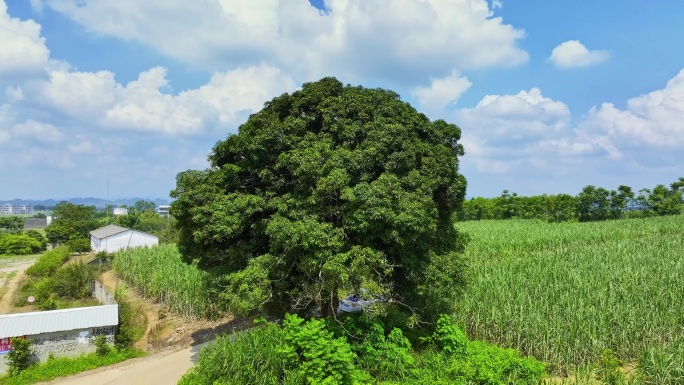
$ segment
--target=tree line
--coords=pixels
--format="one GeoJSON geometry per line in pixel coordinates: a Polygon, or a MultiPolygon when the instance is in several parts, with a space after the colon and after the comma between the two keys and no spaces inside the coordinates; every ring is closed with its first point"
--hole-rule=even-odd
{"type": "Polygon", "coordinates": [[[552,222],[575,221],[585,222],[634,217],[642,217],[680,214],[684,212],[684,176],[667,186],[660,184],[651,189],[643,189],[634,194],[631,187],[623,185],[614,190],[589,185],[584,187],[580,193],[575,196],[569,194],[522,196],[504,190],[501,196],[493,198],[479,197],[464,201],[461,209],[457,214],[458,220],[513,219],[540,219],[552,222]]]}

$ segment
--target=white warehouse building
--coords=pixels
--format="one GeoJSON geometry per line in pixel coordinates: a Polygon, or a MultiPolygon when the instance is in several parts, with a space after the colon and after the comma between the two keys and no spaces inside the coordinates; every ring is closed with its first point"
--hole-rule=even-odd
{"type": "Polygon", "coordinates": [[[109,225],[90,232],[92,250],[96,252],[105,251],[109,253],[113,253],[119,250],[128,248],[158,245],[158,237],[142,232],[114,225],[109,225]]]}

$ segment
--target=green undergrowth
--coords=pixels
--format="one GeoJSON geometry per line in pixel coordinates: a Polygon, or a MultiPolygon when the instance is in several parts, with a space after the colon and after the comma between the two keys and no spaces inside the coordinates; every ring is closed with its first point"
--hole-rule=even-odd
{"type": "Polygon", "coordinates": [[[68,246],[60,246],[41,255],[37,262],[26,270],[26,274],[32,277],[45,277],[50,276],[56,272],[56,270],[68,260],[71,252],[68,246]]]}
{"type": "Polygon", "coordinates": [[[418,338],[411,342],[400,329],[387,327],[380,321],[372,321],[362,316],[343,317],[342,321],[314,319],[307,321],[294,315],[287,315],[281,327],[267,322],[254,329],[237,335],[220,337],[217,341],[200,352],[198,364],[182,377],[179,385],[290,384],[425,384],[433,385],[448,384],[539,384],[544,376],[544,364],[532,358],[525,357],[515,350],[502,348],[480,341],[470,341],[448,316],[443,316],[438,320],[433,333],[418,338]]]}
{"type": "Polygon", "coordinates": [[[146,355],[143,351],[135,349],[115,349],[103,356],[93,353],[76,357],[66,357],[52,358],[45,362],[31,366],[14,376],[5,375],[0,378],[0,385],[17,385],[32,384],[74,374],[104,366],[108,366],[131,358],[140,357],[146,355]]]}

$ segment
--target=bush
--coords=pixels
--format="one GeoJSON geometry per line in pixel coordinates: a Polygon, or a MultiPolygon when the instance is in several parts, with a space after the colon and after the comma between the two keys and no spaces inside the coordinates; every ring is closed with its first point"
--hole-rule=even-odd
{"type": "Polygon", "coordinates": [[[247,332],[241,332],[233,336],[221,336],[217,338],[216,342],[201,350],[197,365],[188,371],[180,380],[179,385],[211,384],[239,385],[246,384],[255,384],[272,385],[281,384],[286,374],[290,372],[292,368],[291,364],[282,359],[282,355],[278,352],[285,348],[286,343],[282,329],[271,323],[257,327],[247,332]]]}
{"type": "Polygon", "coordinates": [[[60,246],[41,255],[37,262],[26,270],[26,274],[33,277],[44,277],[53,275],[61,265],[65,263],[69,259],[70,249],[66,246],[60,246]]]}
{"type": "Polygon", "coordinates": [[[39,232],[35,230],[29,230],[25,232],[26,235],[36,240],[37,241],[41,244],[41,250],[39,251],[43,251],[47,250],[48,241],[46,237],[42,234],[39,232]]]}
{"type": "Polygon", "coordinates": [[[7,358],[10,376],[15,376],[30,367],[34,360],[34,356],[31,350],[31,343],[30,341],[20,337],[11,338],[11,346],[10,350],[7,354],[7,358]]]}
{"type": "Polygon", "coordinates": [[[58,294],[61,298],[68,298],[79,299],[88,297],[90,294],[90,286],[94,273],[92,268],[87,263],[79,262],[60,267],[53,276],[53,286],[54,292],[58,294]]]}
{"type": "Polygon", "coordinates": [[[96,354],[100,356],[104,356],[108,354],[110,351],[110,347],[107,342],[106,340],[106,336],[102,334],[95,336],[95,338],[96,354]]]}
{"type": "Polygon", "coordinates": [[[66,244],[72,251],[78,253],[78,254],[90,252],[91,250],[91,244],[89,239],[80,236],[78,237],[73,237],[68,240],[66,244]]]}
{"type": "Polygon", "coordinates": [[[118,332],[115,338],[115,346],[120,349],[124,349],[129,348],[144,335],[147,327],[147,318],[144,312],[141,305],[136,305],[127,300],[124,287],[118,287],[115,291],[115,299],[119,306],[119,317],[118,332]]]}
{"type": "Polygon", "coordinates": [[[0,254],[15,255],[27,255],[37,253],[43,250],[43,246],[40,242],[28,235],[27,234],[4,234],[0,239],[0,254]]]}
{"type": "Polygon", "coordinates": [[[332,333],[325,328],[325,320],[313,319],[305,323],[303,319],[295,315],[286,315],[283,327],[284,338],[288,343],[282,351],[285,360],[298,367],[297,373],[300,378],[306,378],[308,383],[349,384],[353,383],[355,368],[354,361],[356,357],[346,340],[342,338],[334,338],[332,333]]]}
{"type": "Polygon", "coordinates": [[[525,385],[539,384],[544,376],[544,365],[532,358],[523,357],[518,351],[498,347],[484,342],[467,340],[464,333],[446,316],[442,316],[425,349],[421,351],[415,349],[400,329],[394,328],[386,335],[382,324],[365,319],[363,315],[346,317],[338,321],[313,319],[307,322],[295,315],[287,315],[282,327],[270,324],[237,335],[231,343],[231,337],[220,337],[215,344],[201,351],[198,364],[185,375],[179,384],[339,384],[350,383],[415,384],[436,385],[440,384],[525,385]],[[344,334],[336,336],[331,330],[344,330],[344,334]]]}

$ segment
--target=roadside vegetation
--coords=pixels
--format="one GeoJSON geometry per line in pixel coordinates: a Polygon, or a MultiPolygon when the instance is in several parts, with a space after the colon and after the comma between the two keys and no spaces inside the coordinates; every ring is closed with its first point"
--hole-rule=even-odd
{"type": "Polygon", "coordinates": [[[84,262],[78,262],[64,265],[70,259],[71,251],[68,246],[60,246],[41,255],[36,263],[26,270],[27,277],[23,280],[14,298],[14,305],[19,308],[28,304],[27,299],[30,295],[35,300],[34,304],[38,310],[52,310],[73,307],[99,305],[98,301],[91,298],[89,287],[95,276],[95,270],[84,262]]]}
{"type": "Polygon", "coordinates": [[[550,223],[539,220],[482,221],[457,223],[456,227],[472,236],[466,253],[472,279],[464,297],[457,305],[456,318],[465,324],[468,334],[475,338],[518,349],[548,363],[551,372],[560,375],[575,371],[579,367],[596,367],[607,349],[625,364],[638,364],[644,374],[661,380],[646,383],[681,383],[684,379],[684,310],[678,304],[684,303],[684,291],[677,289],[684,280],[684,235],[684,215],[586,223],[550,223]]]}
{"type": "Polygon", "coordinates": [[[52,380],[57,378],[71,375],[124,361],[132,358],[141,357],[145,355],[143,351],[135,349],[123,349],[115,348],[103,355],[96,352],[75,357],[60,357],[50,358],[45,362],[32,365],[13,375],[7,374],[0,376],[0,385],[21,385],[32,384],[52,380]]]}
{"type": "Polygon", "coordinates": [[[287,315],[282,326],[269,323],[233,337],[221,337],[213,344],[201,351],[197,365],[180,380],[180,385],[211,384],[239,385],[244,384],[485,384],[502,384],[535,385],[540,383],[544,375],[544,364],[530,357],[524,357],[516,351],[477,341],[470,341],[448,316],[440,316],[433,333],[411,342],[399,328],[385,327],[383,321],[355,315],[344,317],[339,324],[334,319],[313,319],[306,321],[295,315],[287,315]]]}

